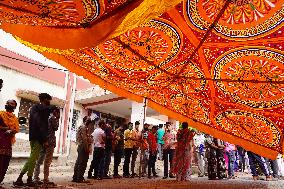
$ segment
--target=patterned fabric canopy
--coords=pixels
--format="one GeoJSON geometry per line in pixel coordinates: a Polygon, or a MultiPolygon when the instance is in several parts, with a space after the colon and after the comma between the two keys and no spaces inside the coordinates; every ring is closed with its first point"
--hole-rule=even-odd
{"type": "Polygon", "coordinates": [[[249,150],[270,158],[275,158],[278,153],[283,153],[284,105],[284,35],[284,9],[282,0],[191,0],[177,1],[169,0],[129,1],[125,0],[45,1],[17,1],[4,1],[0,3],[2,10],[0,14],[1,28],[15,35],[18,40],[64,66],[70,70],[111,91],[118,94],[140,102],[146,97],[149,106],[162,113],[181,121],[188,121],[190,125],[204,132],[229,142],[240,145],[249,150]],[[39,7],[45,3],[44,9],[39,7]],[[23,4],[27,5],[22,11],[23,4]],[[36,17],[32,15],[40,12],[36,17]]]}

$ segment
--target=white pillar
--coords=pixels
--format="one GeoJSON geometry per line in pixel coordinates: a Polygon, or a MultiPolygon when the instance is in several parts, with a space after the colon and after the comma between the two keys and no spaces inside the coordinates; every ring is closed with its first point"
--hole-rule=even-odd
{"type": "Polygon", "coordinates": [[[67,149],[66,156],[69,156],[70,152],[71,144],[71,133],[74,132],[71,128],[72,128],[73,111],[74,109],[75,99],[76,91],[77,81],[77,77],[74,73],[73,75],[73,86],[71,86],[71,91],[72,89],[71,94],[70,103],[68,119],[68,127],[67,144],[67,149]]]}
{"type": "Polygon", "coordinates": [[[144,122],[145,122],[147,106],[146,107],[147,102],[146,101],[148,100],[144,99],[143,103],[132,102],[132,108],[131,117],[131,121],[134,125],[136,120],[137,121],[141,122],[140,123],[139,131],[140,130],[142,130],[144,122]]]}
{"type": "Polygon", "coordinates": [[[58,147],[58,153],[68,155],[69,151],[70,144],[71,144],[69,140],[70,138],[70,133],[69,133],[71,129],[73,112],[75,96],[76,84],[76,75],[72,73],[68,72],[66,73],[65,82],[65,86],[66,100],[63,111],[61,127],[60,128],[59,138],[58,147]]]}
{"type": "Polygon", "coordinates": [[[174,129],[178,129],[179,127],[179,121],[177,121],[174,119],[170,117],[168,117],[168,122],[171,122],[174,129]]]}

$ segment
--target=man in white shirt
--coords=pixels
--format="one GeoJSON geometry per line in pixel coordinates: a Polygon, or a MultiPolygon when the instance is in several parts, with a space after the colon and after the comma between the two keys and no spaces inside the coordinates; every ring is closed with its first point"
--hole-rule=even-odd
{"type": "Polygon", "coordinates": [[[197,132],[193,139],[194,141],[195,151],[197,155],[198,163],[198,175],[199,177],[203,177],[206,173],[207,167],[207,162],[205,156],[205,144],[204,146],[205,140],[205,136],[201,132],[197,132]]]}
{"type": "Polygon", "coordinates": [[[105,122],[104,121],[100,121],[97,128],[96,128],[92,134],[94,142],[94,147],[93,158],[88,174],[88,178],[91,178],[94,173],[93,179],[94,178],[98,180],[102,180],[102,179],[104,175],[104,156],[105,144],[105,140],[106,136],[104,130],[103,130],[106,126],[105,122]]]}

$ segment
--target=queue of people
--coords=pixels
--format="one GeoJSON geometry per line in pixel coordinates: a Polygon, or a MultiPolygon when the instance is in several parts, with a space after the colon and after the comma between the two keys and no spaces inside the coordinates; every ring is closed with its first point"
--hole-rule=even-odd
{"type": "Polygon", "coordinates": [[[194,137],[195,151],[197,159],[198,165],[198,174],[200,178],[207,175],[210,180],[226,179],[234,179],[237,177],[236,173],[239,172],[247,173],[251,172],[253,180],[265,180],[269,181],[274,180],[283,179],[284,174],[283,169],[283,158],[280,154],[276,160],[271,160],[263,157],[250,151],[247,151],[241,147],[221,140],[205,134],[197,132],[194,137]],[[259,176],[260,175],[264,175],[265,179],[259,176]]]}
{"type": "MultiPolygon", "coordinates": [[[[197,158],[198,170],[198,177],[208,176],[208,180],[227,179],[236,179],[236,172],[242,172],[251,170],[254,180],[260,179],[257,174],[262,170],[267,180],[272,180],[280,177],[279,170],[276,165],[276,161],[265,159],[251,152],[247,152],[242,148],[221,140],[194,130],[190,129],[187,122],[183,122],[178,132],[168,121],[166,125],[152,126],[144,124],[143,129],[139,131],[140,122],[135,122],[135,126],[130,122],[126,125],[122,125],[113,131],[110,126],[101,120],[92,135],[90,131],[88,135],[93,137],[93,159],[88,174],[88,179],[95,179],[99,180],[113,178],[126,178],[143,177],[154,178],[159,176],[156,170],[156,161],[163,160],[164,168],[163,172],[164,174],[163,179],[174,178],[181,181],[190,179],[192,174],[192,163],[194,158],[197,158]],[[114,156],[113,173],[109,175],[109,168],[110,162],[109,149],[111,149],[114,156]],[[122,175],[119,174],[118,168],[121,163],[122,156],[124,156],[123,169],[122,175]],[[111,147],[106,148],[108,142],[111,147]],[[138,158],[140,163],[135,163],[138,158]],[[255,166],[261,168],[256,170],[255,166]],[[255,165],[259,162],[259,166],[255,165]],[[268,168],[271,167],[271,172],[268,168]]],[[[73,182],[90,182],[83,179],[84,171],[77,180],[73,178],[73,182]]],[[[87,145],[91,147],[91,142],[87,145]]],[[[74,174],[77,172],[75,168],[74,174]]]]}
{"type": "MultiPolygon", "coordinates": [[[[276,160],[267,159],[249,151],[245,151],[242,147],[232,144],[194,130],[190,128],[187,122],[183,122],[178,130],[169,122],[164,125],[155,126],[145,123],[141,131],[139,122],[123,124],[114,129],[112,125],[102,120],[96,122],[87,116],[83,118],[83,123],[78,129],[76,137],[77,149],[78,154],[74,168],[74,172],[72,181],[78,183],[88,183],[84,176],[87,168],[89,157],[92,153],[93,157],[87,173],[87,178],[100,180],[114,178],[114,179],[125,178],[143,177],[154,178],[159,176],[156,170],[156,160],[163,161],[164,167],[163,173],[164,173],[163,179],[172,178],[182,181],[190,179],[192,174],[192,161],[196,156],[198,167],[198,177],[208,176],[209,180],[226,179],[224,178],[232,179],[236,178],[236,172],[246,172],[251,171],[254,180],[262,179],[258,175],[264,174],[267,181],[275,179],[283,178],[284,174],[283,166],[284,162],[280,154],[276,160]],[[123,169],[123,173],[119,175],[119,167],[124,156],[123,169]],[[113,172],[110,174],[110,167],[113,155],[113,172]]],[[[19,187],[26,185],[30,187],[42,184],[47,187],[57,185],[49,180],[49,168],[52,162],[53,154],[56,143],[55,133],[59,126],[59,122],[60,112],[58,107],[49,104],[52,99],[50,95],[46,93],[39,94],[39,103],[33,106],[30,111],[29,124],[29,137],[31,150],[30,155],[22,169],[17,179],[13,185],[19,187]],[[39,177],[40,173],[40,166],[44,164],[44,178],[42,182],[39,177]],[[27,174],[27,182],[23,183],[23,176],[27,174]]],[[[3,181],[12,155],[12,146],[15,142],[15,135],[19,130],[19,123],[17,118],[13,113],[17,106],[16,100],[7,100],[4,111],[0,111],[0,183],[3,181]]],[[[0,92],[2,87],[2,83],[0,79],[0,92]]]]}

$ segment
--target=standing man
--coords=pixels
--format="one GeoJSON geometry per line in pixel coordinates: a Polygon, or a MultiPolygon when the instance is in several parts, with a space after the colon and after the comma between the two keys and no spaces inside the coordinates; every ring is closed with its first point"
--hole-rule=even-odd
{"type": "Polygon", "coordinates": [[[165,133],[165,130],[163,128],[163,124],[161,124],[160,123],[159,128],[157,132],[158,146],[158,152],[159,156],[158,159],[161,160],[163,159],[163,148],[164,142],[163,137],[165,133]]]}
{"type": "Polygon", "coordinates": [[[163,179],[167,179],[169,175],[170,178],[175,178],[172,173],[172,167],[173,159],[175,151],[175,140],[176,136],[175,135],[170,127],[167,127],[165,134],[163,138],[163,139],[165,143],[163,147],[163,151],[164,169],[164,175],[163,179]],[[170,175],[169,172],[169,167],[168,165],[170,161],[170,175]]]}
{"type": "Polygon", "coordinates": [[[87,166],[87,163],[89,158],[89,154],[90,154],[93,141],[93,137],[91,135],[94,125],[94,121],[91,121],[90,117],[86,116],[83,119],[83,123],[78,129],[76,136],[76,142],[78,146],[77,149],[78,154],[74,169],[73,179],[72,182],[82,183],[86,183],[88,181],[85,181],[84,176],[85,171],[87,166]]]}
{"type": "Polygon", "coordinates": [[[104,131],[104,130],[106,126],[105,122],[102,119],[98,124],[98,126],[94,131],[92,135],[93,136],[94,144],[93,160],[92,160],[90,168],[88,174],[88,178],[92,178],[92,174],[94,174],[94,178],[98,180],[102,180],[104,175],[104,157],[105,147],[106,135],[104,131]]]}
{"type": "Polygon", "coordinates": [[[125,138],[124,147],[124,154],[125,158],[123,168],[123,177],[128,178],[130,177],[129,166],[131,157],[133,150],[134,143],[133,132],[133,125],[130,121],[128,124],[128,129],[124,131],[124,140],[125,138]]]}
{"type": "Polygon", "coordinates": [[[246,166],[246,160],[245,153],[246,153],[245,149],[244,149],[240,146],[236,146],[238,154],[239,160],[239,171],[241,172],[245,172],[246,166]]]}
{"type": "Polygon", "coordinates": [[[153,178],[151,177],[151,173],[152,173],[154,177],[158,177],[157,172],[156,174],[155,166],[157,155],[158,144],[157,143],[157,126],[153,126],[151,130],[148,135],[149,153],[148,170],[148,178],[153,178]]]}
{"type": "Polygon", "coordinates": [[[6,103],[5,107],[5,111],[0,111],[0,185],[4,178],[9,165],[10,160],[12,156],[12,146],[15,142],[15,134],[19,132],[19,124],[18,119],[13,113],[17,106],[17,104],[15,100],[8,100],[6,103]]]}
{"type": "Polygon", "coordinates": [[[145,123],[144,126],[143,130],[141,131],[140,146],[141,153],[140,154],[140,160],[139,173],[139,177],[145,177],[145,176],[147,173],[147,169],[149,157],[149,148],[148,139],[148,135],[149,129],[148,131],[149,125],[150,124],[145,123]]]}
{"type": "Polygon", "coordinates": [[[23,176],[27,173],[28,178],[27,181],[27,185],[31,187],[35,186],[34,185],[32,178],[36,162],[39,156],[40,152],[42,148],[46,148],[48,144],[47,138],[48,136],[48,121],[51,111],[50,100],[51,102],[52,98],[49,94],[45,93],[40,93],[39,96],[40,103],[33,106],[30,111],[29,124],[29,136],[31,152],[30,151],[30,156],[24,166],[19,176],[14,184],[16,186],[23,186],[24,184],[22,180],[23,176]]]}
{"type": "Polygon", "coordinates": [[[234,165],[236,158],[236,146],[233,144],[231,144],[227,142],[225,142],[225,152],[228,158],[228,179],[234,179],[235,177],[234,172],[235,174],[234,166],[236,165],[234,165]]]}
{"type": "Polygon", "coordinates": [[[84,178],[84,175],[86,168],[93,140],[91,134],[93,130],[94,123],[95,122],[91,121],[90,117],[86,116],[83,119],[83,123],[78,129],[76,137],[76,142],[78,146],[77,148],[78,156],[75,165],[74,169],[73,182],[83,183],[86,182],[84,178]]]}
{"type": "Polygon", "coordinates": [[[54,108],[50,117],[49,116],[48,129],[48,135],[47,140],[48,144],[47,144],[46,148],[42,149],[39,159],[38,158],[35,168],[34,179],[38,184],[40,181],[39,177],[40,171],[40,167],[43,163],[44,161],[44,186],[47,186],[48,188],[48,185],[55,186],[55,184],[51,182],[49,184],[49,168],[51,164],[53,157],[54,148],[56,147],[56,138],[55,133],[58,129],[59,125],[60,112],[59,108],[55,107],[54,108]]]}
{"type": "Polygon", "coordinates": [[[133,141],[134,139],[133,144],[134,144],[133,146],[133,150],[131,164],[131,171],[132,173],[131,177],[133,178],[138,175],[135,172],[135,164],[138,154],[139,147],[140,143],[139,138],[140,140],[140,134],[139,129],[140,123],[141,122],[137,121],[135,123],[135,128],[133,130],[133,141]]]}
{"type": "Polygon", "coordinates": [[[121,162],[122,155],[123,153],[124,141],[124,137],[123,126],[121,125],[120,127],[115,130],[114,135],[113,152],[114,150],[114,171],[113,178],[121,178],[121,177],[118,173],[118,169],[119,165],[121,162]]]}
{"type": "Polygon", "coordinates": [[[205,155],[205,136],[201,132],[197,132],[193,139],[198,162],[198,175],[199,177],[203,177],[204,176],[207,169],[207,161],[205,155]]]}
{"type": "Polygon", "coordinates": [[[110,124],[106,124],[106,126],[104,130],[105,131],[106,139],[105,147],[104,162],[104,176],[102,176],[106,179],[108,179],[111,177],[108,174],[109,170],[109,166],[111,162],[112,148],[113,133],[112,128],[110,124]]]}

